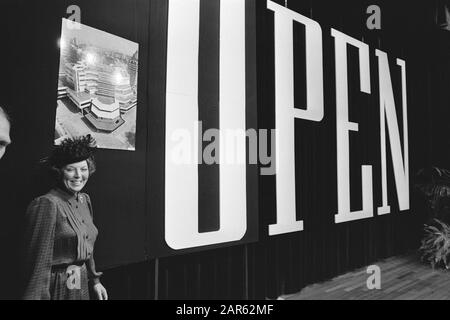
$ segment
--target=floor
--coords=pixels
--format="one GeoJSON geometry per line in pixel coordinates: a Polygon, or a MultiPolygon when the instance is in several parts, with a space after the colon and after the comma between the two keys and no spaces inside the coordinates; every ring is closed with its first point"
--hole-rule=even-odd
{"type": "Polygon", "coordinates": [[[450,300],[450,270],[440,269],[433,270],[431,266],[421,263],[418,259],[417,255],[404,255],[383,260],[375,264],[380,269],[369,269],[366,267],[337,277],[329,281],[312,285],[305,288],[300,292],[295,294],[280,297],[281,299],[290,300],[450,300]],[[370,291],[368,285],[373,288],[370,291]]]}

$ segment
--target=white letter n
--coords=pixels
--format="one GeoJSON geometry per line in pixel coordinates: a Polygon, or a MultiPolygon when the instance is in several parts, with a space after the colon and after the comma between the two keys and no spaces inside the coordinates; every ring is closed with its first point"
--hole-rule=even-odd
{"type": "Polygon", "coordinates": [[[380,129],[381,151],[382,177],[382,207],[378,208],[378,215],[386,214],[390,212],[390,207],[388,203],[387,190],[387,174],[386,135],[385,121],[387,120],[392,161],[396,187],[399,208],[401,211],[409,209],[409,171],[408,138],[407,106],[406,83],[406,70],[405,61],[397,58],[397,65],[401,66],[402,90],[403,118],[403,136],[404,142],[402,158],[402,151],[394,98],[388,60],[387,53],[376,49],[376,55],[378,58],[379,76],[380,96],[380,129]]]}

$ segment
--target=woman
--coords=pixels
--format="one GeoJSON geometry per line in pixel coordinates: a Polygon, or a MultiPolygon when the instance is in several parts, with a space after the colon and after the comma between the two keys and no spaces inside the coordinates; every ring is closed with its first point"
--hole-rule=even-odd
{"type": "Polygon", "coordinates": [[[95,164],[92,153],[94,141],[89,135],[80,138],[64,140],[61,145],[56,147],[50,157],[45,160],[56,179],[56,186],[46,194],[35,199],[29,206],[26,214],[24,260],[24,274],[25,286],[24,299],[81,300],[88,300],[90,287],[98,300],[107,300],[107,291],[100,282],[101,273],[96,271],[93,255],[94,245],[98,232],[92,221],[92,206],[89,196],[81,192],[90,177],[95,171],[95,164]]]}

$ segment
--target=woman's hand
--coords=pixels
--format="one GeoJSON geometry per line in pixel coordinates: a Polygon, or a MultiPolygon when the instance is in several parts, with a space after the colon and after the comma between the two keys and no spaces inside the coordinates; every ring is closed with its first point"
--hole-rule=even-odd
{"type": "Polygon", "coordinates": [[[93,286],[93,290],[95,293],[97,299],[100,300],[108,300],[108,297],[107,292],[103,285],[100,283],[98,283],[93,286]]]}

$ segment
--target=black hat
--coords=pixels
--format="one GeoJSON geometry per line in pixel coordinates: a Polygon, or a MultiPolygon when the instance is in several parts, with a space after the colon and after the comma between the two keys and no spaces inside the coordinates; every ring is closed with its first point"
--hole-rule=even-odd
{"type": "Polygon", "coordinates": [[[93,153],[96,146],[95,140],[89,133],[88,135],[74,138],[68,138],[63,140],[61,144],[55,147],[51,155],[47,159],[43,160],[48,163],[52,167],[62,168],[64,166],[68,164],[80,162],[88,159],[93,157],[93,153]]]}

